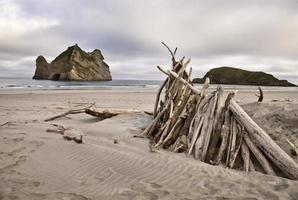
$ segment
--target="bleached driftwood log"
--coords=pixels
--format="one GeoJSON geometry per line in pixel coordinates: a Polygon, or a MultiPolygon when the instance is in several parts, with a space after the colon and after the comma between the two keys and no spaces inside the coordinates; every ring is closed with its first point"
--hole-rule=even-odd
{"type": "Polygon", "coordinates": [[[297,163],[288,156],[245,112],[233,99],[236,92],[232,92],[227,95],[223,95],[223,89],[220,87],[208,94],[209,79],[207,78],[205,83],[200,90],[192,84],[191,75],[191,69],[187,73],[187,69],[190,59],[184,62],[184,57],[177,62],[175,55],[177,47],[173,53],[168,46],[163,43],[170,52],[172,59],[172,65],[171,69],[166,70],[161,67],[156,67],[167,76],[167,77],[157,92],[153,115],[153,120],[142,134],[150,139],[150,148],[164,148],[174,152],[184,152],[188,155],[205,162],[215,165],[223,165],[229,168],[240,169],[247,172],[256,170],[272,175],[276,174],[293,179],[298,179],[298,168],[297,163]],[[276,166],[280,171],[276,173],[276,166]],[[162,93],[164,98],[161,99],[162,93]]]}
{"type": "Polygon", "coordinates": [[[142,113],[142,111],[135,110],[131,109],[122,109],[104,108],[87,108],[89,109],[85,109],[85,113],[91,115],[95,117],[97,117],[103,120],[104,119],[110,118],[114,116],[116,116],[122,114],[127,114],[132,113],[130,114],[138,113],[142,113]]]}

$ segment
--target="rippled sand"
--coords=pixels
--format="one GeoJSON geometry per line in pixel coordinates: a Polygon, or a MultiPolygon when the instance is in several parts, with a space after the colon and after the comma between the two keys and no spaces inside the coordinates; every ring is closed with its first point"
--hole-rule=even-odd
{"type": "MultiPolygon", "coordinates": [[[[211,166],[187,157],[183,154],[177,154],[161,150],[154,152],[149,152],[148,139],[134,137],[151,121],[150,116],[143,114],[130,114],[122,115],[101,121],[85,114],[79,114],[45,123],[44,119],[74,108],[84,107],[90,103],[96,102],[96,106],[145,110],[152,110],[155,97],[155,90],[136,91],[108,90],[88,91],[50,91],[0,92],[0,199],[170,199],[298,199],[298,182],[282,178],[269,176],[256,173],[248,173],[231,170],[218,166],[211,166]],[[52,123],[76,130],[84,135],[82,144],[77,144],[72,141],[64,140],[60,134],[46,132],[46,129],[53,128],[52,123]]],[[[265,103],[258,109],[259,104],[253,103],[243,106],[278,142],[287,152],[288,150],[281,135],[286,131],[286,136],[297,138],[298,126],[293,123],[282,126],[284,122],[270,130],[270,123],[277,123],[272,119],[281,113],[290,113],[280,118],[290,121],[297,117],[298,104],[297,100],[298,94],[294,92],[265,92],[265,103]],[[274,114],[273,109],[283,104],[274,114]],[[271,102],[272,98],[280,102],[271,102]],[[266,119],[270,112],[272,115],[266,119]]],[[[240,92],[236,98],[242,104],[256,101],[255,92],[240,92]]]]}

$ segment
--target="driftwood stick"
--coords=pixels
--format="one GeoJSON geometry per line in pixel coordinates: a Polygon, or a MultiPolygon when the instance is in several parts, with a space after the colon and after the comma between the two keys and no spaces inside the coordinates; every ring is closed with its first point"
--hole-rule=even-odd
{"type": "Polygon", "coordinates": [[[190,88],[192,92],[196,94],[200,94],[201,93],[200,90],[199,90],[193,86],[184,79],[183,79],[180,77],[174,72],[170,70],[167,71],[167,72],[180,81],[185,84],[190,88]]]}
{"type": "Polygon", "coordinates": [[[218,87],[214,98],[214,102],[212,108],[211,107],[211,112],[208,119],[209,123],[207,127],[206,132],[202,132],[202,134],[205,134],[204,139],[203,145],[203,149],[201,159],[203,161],[207,160],[206,159],[207,151],[208,151],[211,138],[212,130],[213,132],[214,124],[215,120],[217,120],[216,109],[218,106],[218,101],[222,92],[221,91],[221,87],[218,87]]]}
{"type": "Polygon", "coordinates": [[[205,81],[200,93],[201,96],[205,96],[210,83],[210,79],[207,77],[205,80],[205,81]]]}
{"type": "Polygon", "coordinates": [[[227,166],[231,168],[233,167],[236,158],[237,150],[237,139],[238,137],[240,141],[240,137],[237,135],[242,135],[240,134],[239,133],[237,127],[236,121],[234,117],[232,117],[232,121],[231,125],[232,123],[231,134],[231,147],[230,145],[229,153],[230,153],[227,159],[227,166]]]}
{"type": "Polygon", "coordinates": [[[230,155],[231,153],[233,143],[234,131],[234,127],[236,123],[236,120],[235,120],[233,115],[231,115],[230,127],[229,131],[230,130],[228,142],[227,152],[226,161],[225,165],[228,166],[229,166],[230,155]]]}
{"type": "Polygon", "coordinates": [[[237,158],[238,154],[240,150],[243,138],[243,135],[244,131],[243,127],[239,127],[239,124],[238,127],[237,125],[238,129],[236,136],[236,143],[234,152],[231,155],[231,156],[229,164],[230,168],[233,168],[237,158]]]}
{"type": "Polygon", "coordinates": [[[190,155],[193,153],[193,149],[196,143],[201,131],[201,129],[205,119],[204,112],[202,112],[202,108],[211,101],[212,97],[213,98],[215,94],[214,92],[210,94],[205,98],[203,99],[199,94],[199,100],[196,107],[196,113],[195,113],[193,121],[191,122],[191,126],[195,125],[193,126],[195,127],[190,129],[193,129],[189,131],[194,131],[194,134],[190,136],[193,137],[190,139],[191,143],[190,147],[188,151],[188,155],[190,155]]]}
{"type": "Polygon", "coordinates": [[[189,145],[188,154],[189,156],[192,152],[193,146],[194,145],[196,140],[198,136],[199,135],[195,136],[194,133],[195,131],[197,126],[196,125],[198,124],[199,120],[196,120],[199,118],[198,115],[200,116],[200,113],[198,111],[201,104],[203,98],[199,95],[195,95],[197,96],[197,102],[195,106],[194,104],[193,116],[190,122],[188,131],[187,136],[189,145]]]}
{"type": "Polygon", "coordinates": [[[182,120],[180,117],[175,124],[174,124],[169,133],[166,137],[162,143],[164,144],[169,141],[172,137],[174,133],[178,128],[181,124],[182,120]]]}
{"type": "Polygon", "coordinates": [[[214,159],[215,155],[214,155],[216,151],[216,147],[220,138],[222,126],[224,122],[225,118],[225,113],[228,109],[230,101],[234,96],[236,94],[233,92],[228,94],[228,95],[225,101],[224,100],[224,105],[221,104],[221,100],[223,91],[221,87],[220,90],[221,88],[218,101],[218,104],[216,116],[214,123],[214,127],[212,135],[212,139],[210,143],[210,146],[207,159],[210,161],[210,160],[214,159]]]}
{"type": "Polygon", "coordinates": [[[189,88],[185,88],[182,94],[182,96],[174,111],[170,117],[167,122],[167,127],[163,132],[158,143],[157,142],[156,147],[160,146],[162,144],[168,133],[170,126],[174,125],[178,119],[179,116],[183,110],[190,96],[190,93],[186,90],[189,88]]]}
{"type": "Polygon", "coordinates": [[[153,117],[156,117],[157,113],[157,108],[159,104],[159,101],[161,93],[163,89],[168,81],[168,76],[164,82],[163,82],[158,91],[156,95],[156,98],[154,106],[153,117]]]}
{"type": "Polygon", "coordinates": [[[250,167],[250,153],[248,148],[245,142],[244,141],[241,145],[241,155],[244,162],[244,171],[248,172],[250,167]]]}
{"type": "Polygon", "coordinates": [[[199,121],[198,124],[198,125],[194,131],[194,134],[192,138],[190,147],[188,151],[188,155],[191,155],[193,152],[194,147],[196,143],[200,133],[204,120],[205,119],[204,116],[201,116],[199,121]]]}
{"type": "Polygon", "coordinates": [[[94,103],[89,106],[85,108],[70,110],[62,114],[54,116],[55,117],[51,117],[44,120],[45,122],[50,121],[52,121],[58,118],[65,117],[68,115],[73,114],[75,114],[84,113],[86,109],[88,109],[94,106],[96,104],[94,103]]]}
{"type": "Polygon", "coordinates": [[[237,120],[238,121],[242,124],[249,135],[252,138],[256,144],[266,155],[288,178],[293,179],[298,179],[298,164],[285,152],[271,139],[269,135],[252,120],[248,115],[235,101],[231,101],[230,108],[237,120]]]}
{"type": "Polygon", "coordinates": [[[65,116],[72,114],[77,114],[84,113],[85,111],[85,109],[78,109],[76,110],[70,110],[62,114],[57,115],[46,119],[44,120],[45,122],[52,121],[59,118],[63,117],[67,117],[65,116]]]}
{"type": "Polygon", "coordinates": [[[131,114],[138,113],[142,113],[142,111],[140,111],[132,109],[121,109],[103,108],[87,108],[89,109],[85,109],[85,113],[90,115],[93,116],[97,117],[101,119],[105,119],[122,114],[126,114],[133,113],[131,114]]]}
{"type": "MultiPolygon", "coordinates": [[[[208,129],[209,125],[209,121],[211,118],[211,117],[215,102],[216,102],[217,95],[215,95],[214,98],[211,99],[206,112],[204,115],[205,119],[203,123],[201,132],[199,137],[196,142],[195,147],[195,149],[194,154],[196,159],[200,159],[202,162],[204,159],[203,150],[205,139],[208,129]]],[[[212,121],[210,124],[212,125],[212,121]]]]}
{"type": "Polygon", "coordinates": [[[9,125],[17,122],[15,121],[8,121],[0,125],[0,127],[8,125],[9,125]]]}
{"type": "Polygon", "coordinates": [[[225,113],[225,120],[221,130],[222,134],[222,140],[219,151],[217,155],[217,157],[214,163],[217,165],[218,165],[222,162],[224,154],[227,148],[228,144],[228,140],[230,132],[230,125],[231,117],[229,112],[231,111],[227,110],[225,113]]]}
{"type": "Polygon", "coordinates": [[[270,175],[275,175],[275,174],[272,168],[267,160],[259,150],[253,143],[250,139],[247,134],[243,134],[245,135],[243,136],[246,143],[249,148],[257,159],[259,163],[260,163],[266,173],[270,175]]]}
{"type": "Polygon", "coordinates": [[[289,139],[286,139],[289,144],[290,145],[292,149],[290,150],[294,153],[291,154],[296,155],[294,154],[298,155],[298,146],[290,141],[289,139]]]}
{"type": "Polygon", "coordinates": [[[258,97],[259,97],[258,100],[258,102],[262,102],[263,100],[263,92],[260,86],[259,88],[258,86],[259,92],[260,93],[258,97]]]}
{"type": "Polygon", "coordinates": [[[142,133],[142,135],[148,136],[152,136],[151,135],[154,130],[154,128],[160,119],[168,109],[169,105],[170,106],[169,102],[163,109],[161,112],[160,111],[154,120],[153,120],[149,126],[147,126],[147,127],[142,133]]]}
{"type": "Polygon", "coordinates": [[[177,50],[177,46],[175,49],[174,54],[172,51],[164,42],[161,43],[167,48],[170,53],[172,57],[172,61],[174,66],[176,62],[175,58],[175,54],[177,50]]]}
{"type": "Polygon", "coordinates": [[[256,171],[256,170],[253,163],[251,158],[250,157],[249,164],[249,170],[252,171],[256,171]]]}
{"type": "Polygon", "coordinates": [[[184,111],[185,112],[181,114],[180,117],[185,118],[185,121],[181,130],[181,134],[180,135],[184,134],[184,135],[188,136],[189,130],[190,129],[192,120],[194,117],[196,109],[195,110],[198,100],[199,102],[200,98],[198,95],[192,95],[189,100],[184,111]]]}

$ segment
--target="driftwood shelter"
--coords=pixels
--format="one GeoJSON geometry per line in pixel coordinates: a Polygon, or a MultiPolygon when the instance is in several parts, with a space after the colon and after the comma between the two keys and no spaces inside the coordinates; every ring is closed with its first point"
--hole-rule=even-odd
{"type": "Polygon", "coordinates": [[[228,168],[243,170],[247,172],[252,171],[257,171],[271,175],[275,175],[284,176],[291,179],[298,179],[298,164],[272,140],[268,134],[258,126],[238,104],[233,99],[236,92],[232,92],[227,95],[223,95],[223,90],[220,85],[216,90],[209,93],[207,91],[209,79],[207,78],[201,90],[193,86],[191,76],[191,67],[189,71],[186,70],[191,60],[183,58],[177,61],[175,57],[177,47],[174,52],[164,43],[171,54],[172,60],[172,66],[170,70],[165,70],[158,66],[158,69],[167,76],[157,92],[153,114],[153,120],[149,126],[144,130],[142,134],[150,139],[152,144],[152,148],[163,148],[175,152],[183,152],[194,158],[213,165],[222,165],[228,168]]]}

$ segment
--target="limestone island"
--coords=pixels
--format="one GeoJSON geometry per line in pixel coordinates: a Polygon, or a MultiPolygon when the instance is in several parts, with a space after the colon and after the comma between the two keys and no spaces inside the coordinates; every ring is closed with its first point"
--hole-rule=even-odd
{"type": "Polygon", "coordinates": [[[108,81],[113,80],[110,73],[109,66],[104,62],[104,58],[99,49],[95,49],[95,50],[89,53],[84,51],[76,44],[69,47],[52,61],[51,63],[48,63],[46,59],[42,56],[38,56],[36,60],[36,69],[34,74],[33,79],[44,80],[50,80],[73,81],[108,81]]]}
{"type": "Polygon", "coordinates": [[[278,86],[289,87],[293,87],[297,86],[291,83],[286,80],[280,80],[273,76],[273,75],[265,73],[266,72],[259,72],[249,71],[237,68],[227,67],[220,67],[218,68],[214,68],[207,72],[203,78],[197,78],[193,79],[193,83],[198,83],[203,84],[205,79],[209,77],[211,85],[212,84],[220,84],[241,85],[248,85],[269,86],[278,86]]]}

